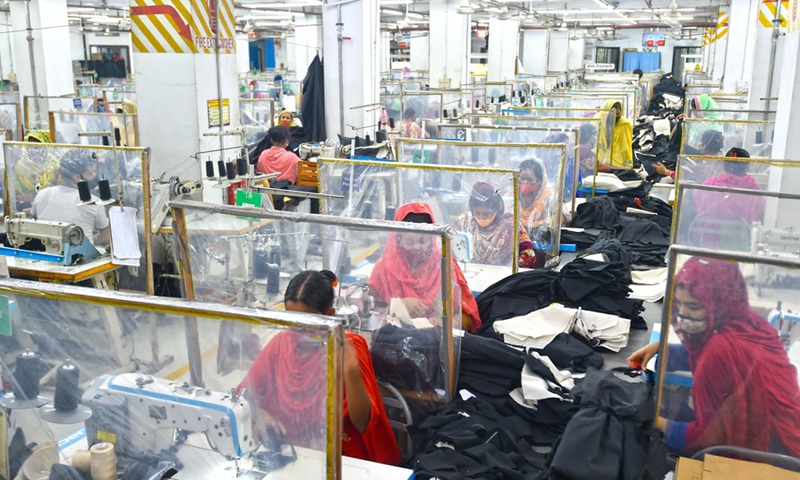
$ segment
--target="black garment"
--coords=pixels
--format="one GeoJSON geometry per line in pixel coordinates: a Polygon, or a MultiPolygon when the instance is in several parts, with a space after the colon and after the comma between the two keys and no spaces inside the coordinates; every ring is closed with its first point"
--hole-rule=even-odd
{"type": "Polygon", "coordinates": [[[309,142],[324,142],[327,138],[325,123],[324,71],[324,66],[322,61],[317,54],[309,67],[305,78],[303,81],[303,94],[300,111],[305,129],[304,141],[309,142]]]}
{"type": "Polygon", "coordinates": [[[601,369],[604,363],[603,357],[595,353],[585,340],[567,333],[561,333],[544,348],[535,350],[541,354],[550,358],[559,369],[566,369],[576,372],[586,372],[588,368],[601,369]]]}
{"type": "Polygon", "coordinates": [[[570,227],[580,228],[603,229],[610,230],[616,225],[619,215],[619,211],[611,198],[604,196],[590,198],[584,203],[577,207],[577,214],[570,224],[570,227]]]}
{"type": "MultiPolygon", "coordinates": [[[[272,143],[268,135],[265,135],[258,143],[248,145],[249,155],[249,162],[254,165],[258,163],[259,158],[262,152],[272,147],[272,143]]],[[[305,135],[303,127],[289,127],[290,138],[289,139],[289,144],[286,149],[296,154],[298,154],[300,144],[305,142],[305,135]]]]}
{"type": "Polygon", "coordinates": [[[643,382],[633,383],[617,377],[611,372],[590,370],[583,382],[573,390],[573,396],[580,409],[568,424],[564,434],[556,444],[548,460],[550,480],[631,480],[663,478],[666,473],[666,450],[660,433],[652,428],[654,407],[652,385],[643,382]]]}
{"type": "Polygon", "coordinates": [[[609,261],[619,262],[628,268],[631,266],[633,259],[629,250],[618,240],[609,235],[603,235],[591,246],[587,249],[585,251],[581,256],[596,254],[604,254],[609,261]]]}
{"type": "Polygon", "coordinates": [[[441,330],[436,328],[421,329],[407,328],[399,328],[390,324],[381,328],[373,333],[370,351],[376,376],[380,380],[391,384],[398,388],[415,391],[430,392],[439,387],[441,364],[439,355],[441,338],[441,330]]]}
{"type": "MultiPolygon", "coordinates": [[[[597,236],[587,231],[579,232],[563,229],[562,228],[560,240],[562,245],[567,244],[575,244],[577,249],[584,249],[590,247],[595,244],[597,240],[597,236]]],[[[540,257],[537,253],[537,259],[540,257]]]]}
{"type": "Polygon", "coordinates": [[[476,332],[482,335],[493,331],[493,321],[507,319],[526,314],[550,304],[557,295],[555,282],[559,276],[558,272],[547,270],[531,270],[510,276],[496,283],[483,291],[476,300],[483,324],[476,332]]]}

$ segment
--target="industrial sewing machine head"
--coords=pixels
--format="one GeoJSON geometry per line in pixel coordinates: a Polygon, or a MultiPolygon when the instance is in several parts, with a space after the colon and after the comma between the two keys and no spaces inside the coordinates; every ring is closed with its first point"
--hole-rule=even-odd
{"type": "Polygon", "coordinates": [[[87,438],[90,444],[112,440],[119,455],[134,459],[149,454],[175,453],[189,433],[204,435],[211,450],[215,451],[227,459],[239,459],[256,450],[259,446],[253,437],[249,402],[241,396],[190,386],[183,382],[175,382],[140,374],[131,373],[114,376],[102,376],[96,379],[83,395],[82,403],[92,409],[93,415],[86,423],[87,438]]]}
{"type": "Polygon", "coordinates": [[[69,266],[95,259],[101,255],[98,250],[85,235],[82,229],[77,225],[61,222],[43,221],[25,217],[25,213],[19,213],[11,217],[5,217],[5,226],[7,238],[11,248],[0,247],[0,253],[11,256],[54,262],[69,266]],[[44,252],[20,248],[31,239],[39,239],[44,246],[44,252]]]}
{"type": "Polygon", "coordinates": [[[800,257],[800,232],[792,228],[782,229],[765,227],[760,224],[753,224],[751,252],[755,254],[777,257],[796,258],[800,257]]]}

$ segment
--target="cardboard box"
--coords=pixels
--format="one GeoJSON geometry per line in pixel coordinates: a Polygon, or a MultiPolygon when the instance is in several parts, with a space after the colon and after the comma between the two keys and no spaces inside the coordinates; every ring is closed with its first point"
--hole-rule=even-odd
{"type": "Polygon", "coordinates": [[[91,56],[93,61],[101,61],[103,60],[102,55],[101,53],[93,53],[91,56]]]}
{"type": "Polygon", "coordinates": [[[800,480],[800,473],[785,470],[766,464],[746,461],[710,455],[706,455],[704,462],[683,457],[679,459],[674,476],[675,480],[800,480]]]}

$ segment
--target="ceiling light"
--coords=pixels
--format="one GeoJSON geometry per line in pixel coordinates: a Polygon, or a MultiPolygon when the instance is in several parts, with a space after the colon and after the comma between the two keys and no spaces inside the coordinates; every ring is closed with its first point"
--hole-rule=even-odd
{"type": "Polygon", "coordinates": [[[414,0],[380,0],[380,4],[381,6],[386,5],[405,5],[412,4],[414,0]]]}
{"type": "Polygon", "coordinates": [[[295,16],[295,14],[291,12],[275,11],[253,9],[250,13],[253,17],[264,18],[291,18],[295,16]]]}
{"type": "Polygon", "coordinates": [[[609,4],[604,0],[593,0],[595,3],[604,8],[608,10],[610,10],[614,8],[614,7],[609,4]]]}
{"type": "Polygon", "coordinates": [[[461,2],[458,8],[457,9],[457,13],[459,14],[466,15],[470,14],[475,13],[475,9],[472,6],[469,0],[461,0],[461,2]]]}
{"type": "Polygon", "coordinates": [[[509,12],[508,7],[504,6],[501,10],[499,14],[497,15],[497,19],[503,21],[510,20],[511,16],[509,12]]]}
{"type": "Polygon", "coordinates": [[[281,9],[302,7],[309,6],[322,6],[322,0],[301,0],[303,1],[278,3],[242,3],[240,7],[252,9],[281,9]]]}
{"type": "Polygon", "coordinates": [[[392,16],[402,16],[403,14],[404,13],[400,10],[386,8],[382,8],[381,10],[381,14],[392,16]]]}

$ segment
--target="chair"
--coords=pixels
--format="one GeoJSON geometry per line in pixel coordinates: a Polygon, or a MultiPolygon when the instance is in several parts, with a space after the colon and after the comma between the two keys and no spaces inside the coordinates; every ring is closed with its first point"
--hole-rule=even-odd
{"type": "Polygon", "coordinates": [[[706,454],[733,458],[755,462],[764,463],[796,472],[800,472],[800,459],[785,455],[772,453],[763,452],[746,448],[734,446],[713,446],[702,450],[694,454],[692,458],[696,460],[704,460],[706,454]]]}
{"type": "Polygon", "coordinates": [[[307,186],[319,188],[319,182],[318,171],[316,162],[308,161],[301,161],[298,162],[298,175],[296,185],[301,186],[307,186]]]}
{"type": "Polygon", "coordinates": [[[378,380],[378,384],[382,400],[388,416],[390,425],[394,431],[404,460],[410,459],[414,452],[412,439],[408,432],[408,426],[413,424],[413,418],[409,407],[401,393],[393,385],[378,380]]]}

